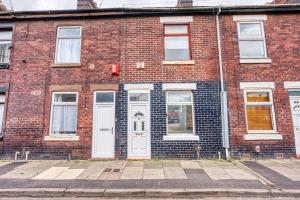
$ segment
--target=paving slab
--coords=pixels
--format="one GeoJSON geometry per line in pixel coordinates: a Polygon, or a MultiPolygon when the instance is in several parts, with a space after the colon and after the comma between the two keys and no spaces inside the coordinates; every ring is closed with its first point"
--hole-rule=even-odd
{"type": "Polygon", "coordinates": [[[6,165],[12,163],[9,161],[0,161],[0,167],[2,167],[6,165]]]}
{"type": "Polygon", "coordinates": [[[164,179],[164,171],[161,167],[160,169],[144,169],[143,175],[143,179],[164,179]]]}
{"type": "Polygon", "coordinates": [[[165,167],[163,168],[164,172],[164,175],[165,179],[187,179],[187,177],[184,171],[181,167],[165,167]]]}
{"type": "Polygon", "coordinates": [[[124,169],[127,163],[127,161],[119,160],[117,161],[111,161],[107,162],[107,166],[108,168],[117,169],[124,169]]]}
{"type": "Polygon", "coordinates": [[[180,161],[180,163],[183,169],[201,169],[201,168],[198,161],[193,161],[183,160],[185,161],[180,161]]]}
{"type": "Polygon", "coordinates": [[[240,180],[256,180],[257,178],[255,176],[248,173],[241,169],[224,169],[231,178],[231,179],[240,180]]]}
{"type": "Polygon", "coordinates": [[[115,180],[119,181],[121,178],[122,173],[121,171],[119,172],[103,172],[98,179],[99,180],[104,180],[109,181],[107,180],[113,181],[117,181],[115,180]]]}
{"type": "Polygon", "coordinates": [[[126,163],[126,167],[143,167],[144,165],[144,161],[129,161],[126,163]]]}
{"type": "Polygon", "coordinates": [[[5,165],[1,167],[0,168],[0,178],[4,175],[12,171],[18,167],[22,165],[24,165],[28,162],[12,162],[10,163],[5,165]]]}
{"type": "Polygon", "coordinates": [[[69,167],[52,167],[47,170],[43,172],[32,179],[39,180],[50,180],[54,179],[69,169],[69,167]]]}
{"type": "Polygon", "coordinates": [[[60,174],[60,175],[54,178],[57,180],[72,180],[77,178],[75,177],[77,177],[85,170],[83,169],[67,169],[67,170],[60,174]]]}
{"type": "Polygon", "coordinates": [[[162,160],[148,160],[144,162],[144,168],[147,169],[158,169],[163,167],[163,163],[162,160]]]}
{"type": "Polygon", "coordinates": [[[91,164],[77,177],[75,178],[78,179],[82,179],[97,180],[101,175],[106,168],[107,167],[102,164],[104,163],[98,162],[91,162],[91,164]]]}
{"type": "Polygon", "coordinates": [[[127,167],[125,168],[121,177],[121,179],[142,179],[143,177],[143,170],[144,170],[142,166],[140,167],[127,167]]]}
{"type": "Polygon", "coordinates": [[[181,167],[180,161],[176,160],[163,160],[163,167],[181,167]]]}

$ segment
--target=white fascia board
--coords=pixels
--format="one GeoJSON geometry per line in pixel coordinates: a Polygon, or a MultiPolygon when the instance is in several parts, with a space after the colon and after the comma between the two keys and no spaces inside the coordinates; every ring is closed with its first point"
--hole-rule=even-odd
{"type": "Polygon", "coordinates": [[[5,95],[0,95],[0,103],[4,103],[5,101],[5,95]]]}
{"type": "Polygon", "coordinates": [[[125,84],[124,89],[124,90],[128,91],[129,90],[152,90],[154,89],[154,85],[152,84],[125,84]]]}
{"type": "Polygon", "coordinates": [[[196,83],[164,83],[163,86],[163,90],[196,90],[197,88],[197,87],[196,83]]]}
{"type": "Polygon", "coordinates": [[[240,89],[274,89],[275,87],[275,83],[273,82],[241,82],[240,85],[240,89]]]}
{"type": "Polygon", "coordinates": [[[193,16],[177,16],[173,17],[160,17],[160,22],[166,24],[171,23],[169,24],[184,23],[188,23],[193,22],[193,16]]]}
{"type": "Polygon", "coordinates": [[[284,82],[284,88],[287,89],[300,89],[300,81],[286,81],[288,82],[284,82]]]}
{"type": "Polygon", "coordinates": [[[246,21],[263,21],[267,20],[267,15],[234,15],[233,18],[234,21],[242,22],[244,21],[248,22],[246,21]]]}

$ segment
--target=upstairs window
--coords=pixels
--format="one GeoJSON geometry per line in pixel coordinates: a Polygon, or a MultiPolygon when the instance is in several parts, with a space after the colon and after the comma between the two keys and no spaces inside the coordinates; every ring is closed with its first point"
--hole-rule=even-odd
{"type": "Polygon", "coordinates": [[[165,25],[164,28],[164,39],[165,57],[165,61],[182,61],[191,60],[190,45],[190,34],[189,25],[165,25]]]}
{"type": "Polygon", "coordinates": [[[51,134],[58,135],[63,134],[61,135],[65,135],[76,134],[77,126],[77,112],[78,98],[78,94],[76,93],[55,93],[53,94],[52,103],[52,107],[51,128],[51,134]]]}
{"type": "Polygon", "coordinates": [[[81,27],[59,27],[57,33],[56,55],[56,63],[62,64],[65,63],[80,63],[81,45],[81,27]]]}
{"type": "Polygon", "coordinates": [[[264,31],[263,22],[239,22],[238,25],[239,46],[240,50],[240,57],[243,58],[267,58],[266,45],[264,31]]]}
{"type": "Polygon", "coordinates": [[[1,30],[0,28],[0,64],[6,64],[10,62],[10,55],[12,40],[12,31],[10,30],[1,30]]]}
{"type": "Polygon", "coordinates": [[[273,103],[272,94],[271,90],[247,90],[249,91],[245,91],[245,98],[246,116],[247,120],[248,130],[249,133],[254,132],[264,133],[265,132],[275,132],[276,130],[274,111],[273,103]]]}
{"type": "Polygon", "coordinates": [[[4,113],[5,101],[5,94],[0,94],[0,133],[2,132],[3,124],[4,113]]]}

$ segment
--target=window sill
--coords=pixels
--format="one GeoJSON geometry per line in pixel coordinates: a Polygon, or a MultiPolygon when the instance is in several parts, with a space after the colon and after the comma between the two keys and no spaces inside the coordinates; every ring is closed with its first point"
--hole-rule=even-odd
{"type": "Polygon", "coordinates": [[[244,139],[249,141],[254,140],[282,140],[283,138],[281,134],[275,133],[268,133],[270,134],[262,133],[260,134],[258,133],[254,134],[250,134],[244,135],[244,139]]]}
{"type": "Polygon", "coordinates": [[[44,139],[44,141],[79,141],[79,136],[73,135],[72,136],[68,135],[57,135],[59,136],[53,135],[48,135],[50,136],[45,136],[44,139]]]}
{"type": "Polygon", "coordinates": [[[10,65],[9,63],[0,63],[0,69],[7,69],[11,66],[10,65]]]}
{"type": "Polygon", "coordinates": [[[199,141],[199,136],[195,135],[164,135],[163,138],[163,140],[168,141],[179,141],[177,140],[186,141],[199,141]]]}
{"type": "Polygon", "coordinates": [[[82,66],[81,63],[55,63],[50,66],[53,68],[68,68],[81,67],[82,66]]]}
{"type": "Polygon", "coordinates": [[[163,61],[163,65],[194,65],[195,63],[195,61],[193,60],[189,60],[187,61],[163,61]]]}
{"type": "Polygon", "coordinates": [[[240,63],[243,64],[267,64],[272,63],[272,60],[269,58],[240,58],[240,63]]]}

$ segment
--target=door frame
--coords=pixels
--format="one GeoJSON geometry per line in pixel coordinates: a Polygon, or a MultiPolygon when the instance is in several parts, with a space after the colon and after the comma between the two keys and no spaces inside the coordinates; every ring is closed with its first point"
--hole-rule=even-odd
{"type": "Polygon", "coordinates": [[[127,158],[130,159],[151,159],[151,101],[151,95],[150,90],[129,90],[128,92],[127,103],[128,101],[127,109],[128,107],[127,114],[127,158]],[[148,115],[146,116],[148,124],[147,122],[147,154],[144,156],[134,156],[131,151],[131,144],[132,140],[131,133],[131,109],[131,105],[145,105],[147,106],[146,110],[147,108],[148,115]],[[148,95],[148,101],[146,102],[130,102],[130,94],[133,93],[147,93],[148,95]]]}
{"type": "MultiPolygon", "coordinates": [[[[289,101],[291,112],[292,117],[291,115],[293,129],[294,137],[294,142],[296,154],[298,157],[300,154],[300,149],[298,150],[299,152],[297,152],[296,138],[296,134],[297,134],[295,130],[294,119],[292,118],[294,118],[293,114],[294,116],[291,103],[292,100],[296,100],[298,97],[300,102],[300,95],[298,96],[290,96],[289,94],[289,101]]],[[[300,92],[300,90],[292,89],[294,90],[288,90],[288,92],[300,92]]]]}
{"type": "Polygon", "coordinates": [[[107,91],[94,91],[93,96],[93,112],[92,137],[92,158],[107,158],[105,159],[113,158],[111,159],[115,158],[115,146],[116,128],[116,122],[115,118],[116,114],[116,91],[112,91],[111,90],[107,91]],[[95,143],[96,141],[94,140],[96,132],[96,107],[100,105],[112,105],[114,110],[113,116],[114,114],[113,121],[113,136],[114,134],[113,141],[113,156],[111,157],[99,157],[95,156],[95,143]],[[96,103],[96,97],[97,93],[113,93],[113,103],[96,103]]]}

